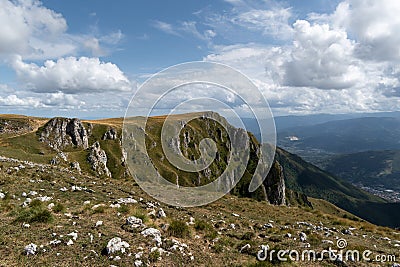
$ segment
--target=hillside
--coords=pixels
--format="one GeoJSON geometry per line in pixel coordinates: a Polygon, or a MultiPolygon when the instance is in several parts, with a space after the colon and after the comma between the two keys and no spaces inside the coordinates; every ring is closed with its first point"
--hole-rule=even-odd
{"type": "MultiPolygon", "coordinates": [[[[15,266],[73,266],[77,265],[122,266],[142,265],[169,266],[269,266],[270,262],[258,262],[255,256],[261,245],[268,245],[272,248],[298,249],[310,247],[318,251],[334,245],[337,238],[346,238],[350,249],[369,249],[375,253],[400,256],[398,252],[400,234],[392,229],[373,225],[325,201],[312,198],[306,199],[302,192],[312,196],[313,188],[322,189],[316,196],[323,197],[327,191],[345,201],[355,198],[380,204],[384,202],[362,191],[353,191],[349,185],[304,162],[297,157],[279,149],[273,177],[285,179],[287,190],[286,200],[288,205],[270,205],[271,200],[266,192],[246,193],[247,179],[243,179],[231,194],[209,205],[192,208],[176,208],[158,203],[139,188],[126,170],[120,142],[122,120],[118,119],[81,122],[67,119],[52,120],[50,125],[46,119],[15,117],[16,129],[1,135],[0,154],[0,190],[1,194],[0,207],[0,250],[4,256],[0,261],[0,265],[15,266]],[[26,256],[23,249],[30,243],[37,245],[35,256],[26,256]],[[124,242],[116,242],[121,246],[107,246],[114,237],[120,237],[124,242]],[[21,125],[32,127],[21,132],[17,126],[21,125]],[[125,246],[125,252],[113,250],[125,246]],[[279,164],[283,167],[283,176],[279,170],[279,164]],[[317,183],[326,180],[331,182],[317,183]]],[[[198,129],[207,129],[195,123],[190,126],[195,140],[204,134],[198,129]]],[[[180,184],[190,185],[198,180],[182,174],[178,176],[180,184]]],[[[324,259],[318,266],[335,266],[335,261],[324,259]]],[[[349,263],[349,266],[370,266],[376,263],[349,263]]],[[[289,265],[310,266],[308,262],[289,263],[289,265]]],[[[211,179],[219,170],[211,166],[211,179]]],[[[267,191],[273,185],[266,183],[262,187],[267,191]]],[[[155,118],[153,127],[157,128],[159,118],[155,118]]],[[[195,153],[190,148],[183,153],[195,153]]],[[[247,171],[251,174],[251,162],[247,171]]],[[[251,138],[253,144],[257,145],[255,139],[251,138]]]]}
{"type": "Polygon", "coordinates": [[[341,155],[337,155],[324,162],[322,167],[326,170],[352,183],[374,191],[377,194],[379,194],[391,201],[400,202],[400,197],[398,194],[400,191],[400,150],[385,150],[383,151],[370,151],[341,155]]]}
{"type": "Polygon", "coordinates": [[[298,155],[315,164],[320,164],[333,155],[340,154],[346,154],[377,150],[393,150],[400,149],[400,145],[398,137],[400,134],[400,119],[397,117],[366,117],[360,118],[332,121],[314,125],[299,126],[283,130],[278,133],[278,144],[287,150],[298,155]]]}

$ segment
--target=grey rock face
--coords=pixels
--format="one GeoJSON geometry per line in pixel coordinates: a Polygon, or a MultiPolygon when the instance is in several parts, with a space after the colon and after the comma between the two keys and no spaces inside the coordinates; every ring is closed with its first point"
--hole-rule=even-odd
{"type": "Polygon", "coordinates": [[[263,184],[265,188],[267,200],[270,204],[279,205],[285,205],[286,203],[286,192],[285,183],[282,166],[280,165],[278,161],[275,161],[272,166],[269,173],[263,183],[263,184]]]}
{"type": "Polygon", "coordinates": [[[86,130],[80,119],[58,118],[53,118],[45,125],[42,132],[41,132],[39,140],[48,144],[52,148],[57,150],[61,150],[68,146],[73,146],[80,147],[84,149],[88,148],[88,135],[86,130]]]}
{"type": "Polygon", "coordinates": [[[77,170],[80,174],[81,172],[81,170],[79,162],[75,161],[71,163],[70,166],[72,169],[77,170]]]}
{"type": "Polygon", "coordinates": [[[114,128],[110,128],[109,130],[105,132],[102,138],[102,140],[116,140],[117,138],[117,133],[115,129],[114,128]]]}
{"type": "Polygon", "coordinates": [[[98,173],[100,175],[104,175],[110,177],[111,177],[111,173],[107,167],[107,156],[104,150],[100,148],[100,143],[96,141],[90,148],[89,157],[88,155],[88,160],[91,165],[92,169],[98,173]]]}

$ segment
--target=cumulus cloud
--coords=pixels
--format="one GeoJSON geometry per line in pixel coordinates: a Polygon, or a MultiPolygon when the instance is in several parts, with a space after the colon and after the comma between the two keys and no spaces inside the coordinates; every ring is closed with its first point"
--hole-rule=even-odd
{"type": "Polygon", "coordinates": [[[132,91],[132,84],[120,69],[116,65],[109,62],[103,62],[96,58],[92,58],[82,57],[78,58],[72,57],[62,58],[55,61],[49,60],[45,61],[43,66],[39,66],[33,63],[28,64],[22,61],[20,57],[16,57],[12,64],[13,67],[16,72],[19,79],[26,84],[27,88],[35,92],[46,93],[55,93],[59,91],[70,94],[84,93],[89,92],[94,93],[98,92],[125,91],[132,91]]]}
{"type": "Polygon", "coordinates": [[[364,77],[359,67],[358,61],[354,59],[353,54],[355,43],[348,39],[345,31],[331,29],[328,24],[321,24],[310,25],[309,21],[299,20],[294,23],[293,27],[295,32],[291,57],[285,65],[285,76],[282,84],[286,85],[300,87],[313,87],[321,89],[339,89],[350,88],[364,77]]]}
{"type": "MultiPolygon", "coordinates": [[[[60,108],[72,108],[76,109],[84,106],[85,102],[77,99],[75,95],[68,95],[61,92],[41,94],[39,95],[24,91],[17,91],[12,88],[5,86],[7,91],[1,91],[2,95],[0,95],[0,106],[3,107],[19,109],[44,108],[49,108],[53,107],[60,108]]],[[[0,85],[0,88],[5,87],[0,85]]]]}
{"type": "Polygon", "coordinates": [[[41,101],[45,105],[49,106],[66,107],[64,106],[78,108],[86,104],[84,103],[86,102],[77,99],[75,96],[62,93],[63,92],[55,92],[57,93],[53,93],[47,94],[46,98],[41,101]]]}
{"type": "Polygon", "coordinates": [[[0,54],[15,53],[29,53],[33,50],[40,49],[40,47],[36,47],[35,44],[30,44],[30,40],[34,37],[38,39],[47,40],[66,31],[68,25],[62,15],[44,7],[39,1],[31,0],[21,0],[12,2],[7,0],[0,0],[0,24],[2,28],[0,32],[0,54]]]}
{"type": "MultiPolygon", "coordinates": [[[[292,54],[297,51],[294,45],[285,47],[277,46],[264,46],[257,44],[246,44],[231,46],[219,47],[214,53],[207,56],[203,60],[219,62],[233,66],[248,76],[264,94],[275,114],[294,114],[329,113],[365,112],[397,110],[400,102],[398,98],[390,97],[385,92],[391,92],[392,96],[398,92],[394,85],[399,86],[399,82],[394,76],[397,70],[393,69],[390,74],[383,71],[382,64],[372,63],[361,68],[362,74],[359,80],[346,87],[329,77],[336,72],[328,72],[326,79],[332,81],[331,85],[327,85],[324,90],[315,88],[321,84],[309,82],[307,86],[296,86],[284,84],[287,65],[292,59],[292,54]],[[382,89],[377,89],[378,83],[382,83],[382,89]],[[345,88],[339,89],[339,85],[345,88]]],[[[303,75],[308,72],[309,67],[304,66],[304,70],[299,70],[298,75],[303,75]]]]}
{"type": "Polygon", "coordinates": [[[36,108],[42,106],[40,99],[32,97],[21,98],[14,94],[3,97],[0,96],[0,105],[3,106],[22,107],[36,108]]]}
{"type": "Polygon", "coordinates": [[[0,36],[0,56],[7,58],[11,55],[21,55],[24,59],[37,60],[62,57],[68,55],[75,55],[88,50],[95,56],[101,56],[107,54],[107,47],[113,47],[122,39],[123,35],[121,31],[117,31],[106,35],[92,34],[69,34],[66,20],[61,14],[54,11],[43,6],[42,2],[37,0],[17,0],[13,1],[7,0],[0,0],[0,23],[1,27],[0,36]]]}
{"type": "Polygon", "coordinates": [[[344,29],[357,40],[357,56],[364,59],[383,61],[391,61],[400,59],[400,15],[400,2],[391,0],[374,1],[372,0],[346,0],[338,4],[335,11],[331,14],[313,14],[309,17],[318,22],[324,21],[329,23],[335,27],[344,29]]]}

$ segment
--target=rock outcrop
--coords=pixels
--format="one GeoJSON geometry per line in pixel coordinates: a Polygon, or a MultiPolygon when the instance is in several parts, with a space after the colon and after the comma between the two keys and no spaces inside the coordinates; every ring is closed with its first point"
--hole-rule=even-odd
{"type": "Polygon", "coordinates": [[[283,173],[283,169],[281,165],[280,165],[278,161],[275,161],[272,166],[266,178],[263,182],[264,187],[265,189],[267,201],[271,204],[276,205],[285,205],[286,203],[286,194],[285,181],[283,173]]]}
{"type": "Polygon", "coordinates": [[[90,148],[89,157],[88,155],[88,160],[92,168],[97,174],[101,176],[105,175],[106,176],[111,177],[111,173],[108,168],[107,165],[107,156],[104,150],[100,148],[100,144],[97,140],[90,148]]]}
{"type": "Polygon", "coordinates": [[[84,149],[88,149],[88,134],[82,122],[78,119],[61,118],[57,117],[59,118],[54,118],[47,122],[41,131],[39,141],[47,143],[51,147],[56,150],[61,150],[68,146],[72,146],[79,147],[84,149]]]}
{"type": "Polygon", "coordinates": [[[117,132],[114,128],[110,128],[109,130],[105,132],[102,138],[102,140],[116,140],[117,138],[117,132]]]}

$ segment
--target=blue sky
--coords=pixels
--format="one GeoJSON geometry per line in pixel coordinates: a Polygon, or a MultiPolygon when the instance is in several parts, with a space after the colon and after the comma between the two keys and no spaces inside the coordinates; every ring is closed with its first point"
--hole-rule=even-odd
{"type": "MultiPolygon", "coordinates": [[[[253,81],[268,100],[274,115],[296,114],[398,111],[400,106],[399,76],[400,72],[400,2],[392,0],[375,1],[371,0],[253,1],[240,0],[200,1],[110,1],[0,0],[0,113],[17,113],[46,116],[109,117],[123,115],[134,92],[149,76],[169,66],[190,61],[212,61],[226,64],[240,70],[253,81]]],[[[177,96],[177,103],[185,100],[177,96]]],[[[227,96],[220,95],[221,100],[227,96]]]]}

